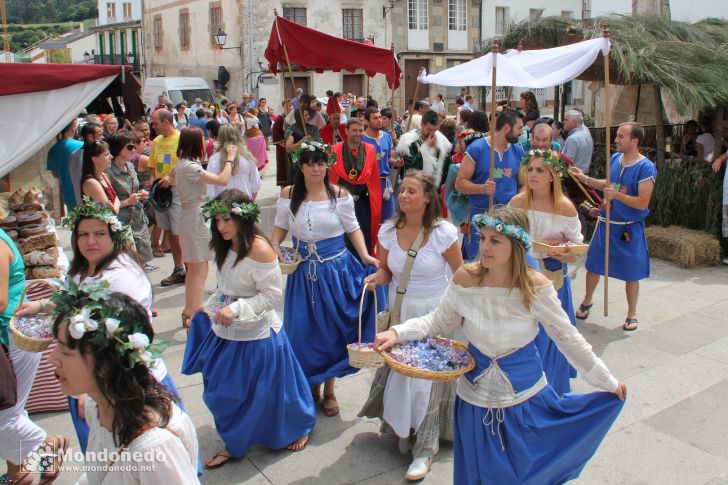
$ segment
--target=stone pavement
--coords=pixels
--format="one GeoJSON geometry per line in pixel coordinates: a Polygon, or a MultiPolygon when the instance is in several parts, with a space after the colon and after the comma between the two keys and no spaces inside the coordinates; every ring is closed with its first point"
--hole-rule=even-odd
{"type": "MultiPolygon", "coordinates": [[[[620,330],[626,311],[623,283],[610,280],[609,319],[602,316],[602,286],[598,290],[590,319],[577,325],[618,379],[626,381],[630,397],[613,428],[576,483],[583,485],[622,484],[728,485],[728,479],[728,333],[728,267],[686,270],[652,259],[652,277],[642,284],[639,306],[640,328],[631,334],[620,330]]],[[[202,484],[351,484],[404,484],[403,476],[411,458],[398,454],[396,439],[379,436],[379,421],[355,417],[367,396],[373,371],[365,371],[337,381],[337,393],[342,415],[328,419],[319,409],[317,426],[306,449],[298,454],[255,447],[248,455],[217,470],[204,472],[202,484]]],[[[202,401],[201,375],[183,376],[179,373],[186,335],[179,325],[184,296],[183,287],[161,288],[158,283],[171,271],[171,256],[157,261],[163,269],[150,275],[155,290],[155,307],[160,313],[154,324],[159,336],[172,342],[165,355],[168,368],[182,394],[187,410],[196,424],[202,456],[209,457],[222,446],[216,434],[212,418],[202,401]]],[[[452,483],[452,445],[443,443],[425,483],[440,484],[452,483]]],[[[69,416],[65,413],[45,413],[33,417],[46,430],[72,437],[73,447],[78,447],[69,416]]],[[[259,201],[264,208],[274,206],[276,190],[274,168],[267,170],[259,201]]],[[[583,293],[584,270],[573,281],[575,306],[583,293]]],[[[72,484],[79,473],[67,472],[55,483],[72,484]]],[[[264,211],[263,226],[267,232],[273,218],[271,209],[264,211]]],[[[572,382],[576,391],[591,389],[578,378],[572,382]]],[[[214,288],[213,266],[207,287],[214,288]]]]}

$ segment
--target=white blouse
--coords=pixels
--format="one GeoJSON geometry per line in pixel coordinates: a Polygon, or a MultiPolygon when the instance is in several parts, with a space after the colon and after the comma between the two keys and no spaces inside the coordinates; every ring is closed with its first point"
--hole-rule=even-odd
{"type": "MultiPolygon", "coordinates": [[[[231,176],[227,186],[207,185],[207,192],[210,197],[214,198],[227,189],[236,189],[240,190],[252,199],[252,196],[260,191],[262,184],[260,175],[255,163],[239,156],[239,171],[231,176]]],[[[207,170],[212,173],[218,174],[222,171],[221,162],[221,152],[216,152],[210,158],[207,166],[207,170]]]]}
{"type": "Polygon", "coordinates": [[[566,216],[543,211],[529,210],[527,213],[530,229],[529,233],[534,240],[545,240],[568,241],[580,244],[583,240],[583,236],[581,232],[581,223],[578,216],[566,216]]]}
{"type": "Polygon", "coordinates": [[[318,201],[303,201],[299,207],[294,220],[290,208],[291,200],[279,196],[274,226],[291,231],[293,235],[302,241],[315,242],[353,232],[360,228],[354,209],[354,201],[349,193],[344,197],[337,198],[335,204],[330,200],[318,201]]]}
{"type": "MultiPolygon", "coordinates": [[[[521,290],[514,288],[480,287],[464,287],[451,282],[436,310],[425,316],[412,319],[394,327],[398,335],[398,343],[434,335],[447,335],[464,318],[463,329],[468,341],[484,354],[490,357],[497,357],[521,348],[533,341],[539,330],[538,323],[541,322],[548,335],[586,381],[596,387],[612,392],[617,388],[618,382],[611,374],[603,362],[592,351],[592,347],[571,323],[563,309],[551,282],[538,288],[529,310],[524,306],[521,290]]],[[[467,380],[462,378],[458,380],[457,392],[460,397],[474,405],[488,407],[485,403],[498,402],[505,403],[512,402],[516,396],[512,395],[502,380],[481,380],[475,389],[467,380]]]]}
{"type": "Polygon", "coordinates": [[[278,333],[283,323],[273,308],[282,299],[282,277],[278,260],[268,263],[258,262],[246,257],[236,264],[237,252],[229,250],[222,268],[217,274],[217,288],[205,304],[205,308],[220,301],[222,294],[236,320],[246,322],[246,325],[236,324],[225,326],[213,322],[212,329],[218,337],[230,340],[245,341],[270,337],[269,328],[278,333]],[[258,322],[251,326],[250,322],[258,322]]]}
{"type": "Polygon", "coordinates": [[[112,469],[106,470],[110,460],[89,461],[94,458],[118,452],[121,446],[114,441],[113,433],[102,426],[98,418],[97,404],[89,397],[85,405],[86,417],[90,430],[85,463],[87,470],[76,483],[80,485],[137,485],[176,484],[198,484],[197,472],[198,460],[198,445],[195,427],[190,417],[173,404],[173,410],[167,429],[156,427],[148,430],[132,441],[128,447],[128,454],[132,456],[142,456],[141,460],[134,461],[119,459],[114,462],[112,469]]]}
{"type": "MultiPolygon", "coordinates": [[[[97,275],[84,278],[83,283],[107,281],[111,292],[123,293],[139,303],[146,309],[150,321],[152,321],[152,306],[153,298],[152,285],[143,269],[126,254],[121,254],[116,260],[112,261],[106,269],[97,275]]],[[[156,380],[160,382],[167,376],[167,369],[163,359],[159,357],[150,369],[156,380]]],[[[72,278],[77,285],[80,281],[80,275],[76,275],[72,278]]]]}
{"type": "MultiPolygon", "coordinates": [[[[458,230],[450,221],[440,220],[433,228],[425,244],[421,246],[414,261],[407,288],[407,295],[430,294],[443,290],[447,286],[451,272],[448,264],[442,255],[458,240],[458,230]]],[[[379,233],[379,244],[388,251],[387,265],[392,275],[390,290],[399,286],[406,261],[408,248],[402,248],[398,243],[396,230],[392,221],[388,221],[381,225],[379,233]]]]}

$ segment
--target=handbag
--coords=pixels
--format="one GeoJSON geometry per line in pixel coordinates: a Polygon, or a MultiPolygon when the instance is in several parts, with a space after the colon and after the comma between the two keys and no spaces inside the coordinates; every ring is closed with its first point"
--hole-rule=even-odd
{"type": "Polygon", "coordinates": [[[425,233],[423,229],[417,236],[407,253],[407,260],[405,263],[400,284],[397,288],[394,304],[387,310],[378,313],[377,318],[377,332],[382,332],[387,330],[393,325],[400,323],[401,309],[403,298],[406,293],[408,283],[415,258],[421,246],[425,233]]]}
{"type": "Polygon", "coordinates": [[[16,405],[17,399],[17,380],[13,365],[9,353],[9,349],[4,345],[0,344],[1,349],[0,354],[0,410],[3,410],[11,408],[16,405]]]}

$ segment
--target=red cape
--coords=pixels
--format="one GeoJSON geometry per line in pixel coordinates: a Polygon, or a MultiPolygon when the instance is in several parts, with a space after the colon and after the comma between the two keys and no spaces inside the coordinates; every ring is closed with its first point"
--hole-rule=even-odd
{"type": "MultiPolygon", "coordinates": [[[[320,130],[320,134],[322,141],[326,144],[333,145],[333,128],[329,122],[320,130]]],[[[341,140],[347,140],[346,127],[343,125],[339,125],[338,130],[339,136],[341,140]]]]}
{"type": "Polygon", "coordinates": [[[337,183],[340,178],[353,185],[361,185],[366,184],[368,188],[371,217],[370,225],[371,243],[370,254],[376,254],[376,248],[378,240],[378,233],[381,223],[382,196],[379,172],[375,150],[373,146],[366,143],[361,143],[361,147],[365,149],[366,156],[363,170],[355,180],[349,179],[348,175],[345,171],[343,161],[343,149],[344,141],[333,146],[332,150],[336,155],[336,161],[329,171],[329,179],[331,183],[337,183]]]}

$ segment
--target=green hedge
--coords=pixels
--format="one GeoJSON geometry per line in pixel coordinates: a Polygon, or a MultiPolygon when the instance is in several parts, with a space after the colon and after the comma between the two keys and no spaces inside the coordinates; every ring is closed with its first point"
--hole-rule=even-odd
{"type": "MultiPolygon", "coordinates": [[[[702,230],[721,238],[722,173],[718,174],[714,173],[710,164],[702,160],[688,159],[690,160],[667,160],[658,171],[658,175],[650,207],[650,213],[646,221],[650,225],[658,224],[663,226],[676,225],[695,230],[702,230]]],[[[604,160],[605,152],[603,147],[595,147],[589,175],[595,178],[605,178],[605,168],[604,160]]]]}

